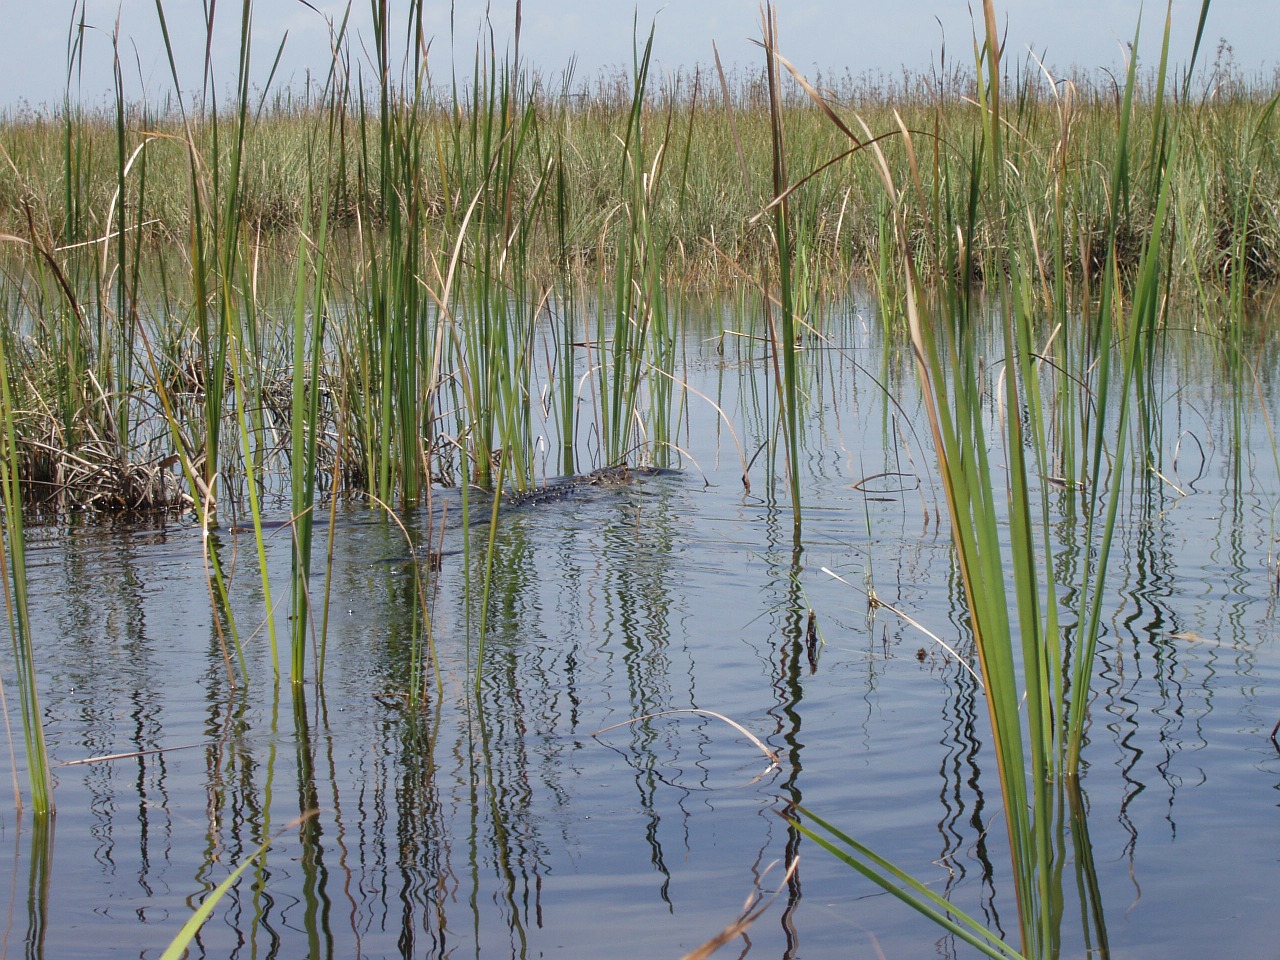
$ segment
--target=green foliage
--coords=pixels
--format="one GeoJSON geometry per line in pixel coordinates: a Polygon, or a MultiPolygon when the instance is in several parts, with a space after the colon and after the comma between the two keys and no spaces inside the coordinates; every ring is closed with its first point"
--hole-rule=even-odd
{"type": "Polygon", "coordinates": [[[21,480],[23,454],[18,445],[14,428],[15,411],[9,377],[10,351],[7,334],[0,333],[0,495],[4,506],[3,547],[0,551],[0,574],[12,642],[14,671],[19,691],[32,810],[38,818],[45,818],[54,812],[52,782],[43,731],[28,600],[21,480]]]}
{"type": "MultiPolygon", "coordinates": [[[[1106,575],[1122,491],[1132,476],[1159,469],[1153,370],[1162,339],[1161,301],[1167,290],[1169,219],[1178,164],[1181,123],[1163,107],[1169,24],[1154,94],[1148,143],[1132,139],[1137,67],[1131,61],[1116,119],[1115,153],[1109,182],[1105,254],[1096,311],[1086,305],[1083,335],[1061,329],[1067,313],[1069,228],[1062,217],[1070,184],[1070,103],[1061,103],[1060,141],[1048,157],[1053,217],[1044,233],[1037,223],[1042,199],[1029,191],[1027,156],[1018,157],[1017,120],[1009,120],[994,4],[986,0],[984,42],[974,41],[980,128],[974,131],[941,192],[924,188],[915,158],[918,135],[899,122],[897,138],[908,157],[909,185],[901,188],[887,154],[864,119],[861,139],[824,104],[829,117],[858,149],[869,146],[890,204],[894,259],[881,262],[881,290],[900,286],[923,402],[931,429],[997,756],[1024,956],[1048,959],[1059,954],[1062,906],[1063,836],[1075,837],[1080,890],[1092,888],[1086,826],[1076,797],[1095,656],[1106,597],[1106,575]],[[987,324],[974,313],[974,238],[985,232],[1003,255],[985,274],[996,301],[997,341],[1004,362],[994,406],[987,374],[987,324]],[[1147,232],[1136,248],[1128,289],[1122,289],[1123,240],[1131,199],[1142,186],[1156,199],[1147,232]],[[1056,541],[1051,526],[1055,485],[1065,485],[1084,519],[1081,537],[1070,547],[1056,541]],[[940,276],[937,298],[927,297],[918,265],[920,233],[937,238],[937,257],[954,268],[940,276]],[[1078,600],[1074,623],[1065,623],[1058,592],[1067,587],[1078,600]],[[1041,303],[1056,304],[1059,326],[1046,330],[1039,318],[1041,303]],[[1062,426],[1057,450],[1070,472],[1059,475],[1051,440],[1054,417],[1062,426]],[[1003,482],[992,464],[992,449],[1003,451],[1003,482]],[[1044,339],[1057,344],[1050,364],[1044,339]],[[1077,403],[1073,395],[1078,384],[1088,388],[1077,403]],[[1067,570],[1077,571],[1077,582],[1063,581],[1067,570]]],[[[953,923],[944,903],[900,887],[906,875],[816,818],[824,846],[935,921],[995,957],[1008,947],[974,942],[972,927],[953,923]]],[[[1105,943],[1104,920],[1093,899],[1082,906],[1090,939],[1105,943]]],[[[1025,114],[1028,98],[1017,96],[1012,109],[1025,114]]]]}
{"type": "MultiPolygon", "coordinates": [[[[249,679],[218,537],[220,516],[249,514],[273,663],[279,668],[264,516],[285,510],[293,538],[290,680],[302,682],[306,642],[327,613],[312,590],[314,513],[326,496],[357,495],[390,507],[422,502],[437,483],[461,484],[467,523],[473,485],[497,496],[594,465],[670,457],[679,402],[676,291],[748,278],[760,289],[761,334],[772,344],[780,426],[797,529],[804,401],[797,350],[819,296],[857,267],[872,269],[883,306],[903,322],[918,357],[997,732],[1012,832],[1043,860],[1039,784],[1076,776],[1107,563],[1124,469],[1155,467],[1154,373],[1163,299],[1178,283],[1242,306],[1254,286],[1280,271],[1280,141],[1272,85],[1237,80],[1169,98],[1162,67],[1145,83],[1134,65],[1119,99],[1082,77],[1050,78],[1026,69],[1009,85],[989,36],[973,70],[888,88],[845,77],[814,88],[783,72],[771,32],[767,72],[721,79],[718,98],[700,74],[658,80],[650,73],[656,34],[637,35],[631,73],[552,88],[519,63],[478,49],[470,79],[434,88],[416,34],[422,4],[414,3],[403,43],[388,35],[387,3],[375,2],[374,77],[353,77],[346,22],[328,23],[335,56],[320,91],[254,93],[248,83],[252,4],[241,2],[239,73],[228,103],[209,87],[194,105],[178,96],[163,109],[122,99],[95,113],[72,104],[72,81],[86,29],[80,3],[68,31],[68,93],[57,111],[3,118],[0,223],[14,251],[3,332],[6,529],[16,650],[24,651],[21,510],[47,489],[51,509],[186,509],[200,522],[229,674],[249,679]],[[1079,565],[1076,610],[1057,609],[1059,569],[1047,523],[1050,500],[1082,523],[1093,560],[1079,565]],[[980,281],[999,294],[1005,402],[994,434],[976,306],[980,281]],[[1004,489],[988,458],[998,441],[1010,468],[1004,489]],[[860,132],[837,118],[858,109],[860,132]]],[[[1222,339],[1235,363],[1244,355],[1239,324],[1222,339]]]]}

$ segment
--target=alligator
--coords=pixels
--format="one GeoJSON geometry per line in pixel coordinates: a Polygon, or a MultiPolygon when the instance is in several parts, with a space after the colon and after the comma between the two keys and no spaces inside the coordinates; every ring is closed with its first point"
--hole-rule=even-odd
{"type": "Polygon", "coordinates": [[[624,465],[604,467],[585,474],[565,476],[548,480],[545,484],[518,491],[504,492],[502,498],[503,506],[509,508],[521,508],[572,499],[593,488],[626,487],[640,479],[666,475],[674,471],[662,468],[624,465]]]}
{"type": "MultiPolygon", "coordinates": [[[[622,465],[598,469],[589,473],[550,478],[542,484],[520,491],[503,491],[498,507],[503,514],[543,505],[547,505],[584,498],[598,492],[629,487],[638,480],[676,474],[674,469],[640,466],[622,465]]],[[[473,509],[470,525],[485,526],[491,521],[488,508],[473,509]]],[[[379,559],[380,564],[397,565],[414,563],[414,558],[405,554],[379,559]]],[[[433,569],[438,569],[442,558],[458,554],[457,549],[431,553],[428,559],[433,569]]]]}

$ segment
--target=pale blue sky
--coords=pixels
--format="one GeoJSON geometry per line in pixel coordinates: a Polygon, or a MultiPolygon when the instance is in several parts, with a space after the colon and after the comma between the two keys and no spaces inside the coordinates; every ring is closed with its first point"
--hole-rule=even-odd
{"type": "MultiPolygon", "coordinates": [[[[656,20],[656,58],[660,71],[711,63],[713,39],[726,65],[757,69],[762,57],[750,39],[759,36],[759,0],[524,0],[521,56],[548,76],[558,75],[576,54],[576,78],[589,79],[605,67],[630,65],[633,17],[638,16],[643,33],[656,20]]],[[[967,0],[778,0],[781,51],[803,70],[898,73],[902,66],[921,71],[936,63],[945,39],[948,61],[970,61],[972,28],[967,0]]],[[[1071,66],[1118,69],[1143,7],[1140,0],[1002,0],[996,7],[1007,26],[1009,54],[1022,57],[1030,46],[1058,71],[1071,66]]],[[[75,0],[0,0],[0,108],[60,101],[65,82],[67,30],[75,0]]],[[[111,35],[118,19],[128,97],[158,99],[171,87],[153,0],[86,0],[87,21],[94,27],[87,40],[81,95],[88,104],[105,103],[111,88],[111,35]]],[[[277,83],[301,83],[309,68],[315,76],[329,66],[325,18],[297,0],[259,0],[254,4],[255,76],[260,83],[282,37],[289,32],[277,83]]],[[[1200,63],[1212,64],[1220,38],[1230,43],[1239,69],[1273,75],[1278,65],[1278,0],[1217,0],[1210,11],[1200,63]]],[[[509,48],[515,0],[426,0],[433,75],[446,79],[450,71],[450,14],[455,27],[454,47],[468,70],[487,5],[499,52],[509,48]]],[[[205,38],[201,0],[163,0],[186,90],[197,88],[205,38]]],[[[235,0],[219,0],[214,49],[219,91],[233,83],[241,4],[235,0]]],[[[1201,0],[1173,0],[1173,59],[1184,63],[1189,54],[1201,0]]],[[[1153,65],[1166,6],[1160,2],[1145,5],[1141,58],[1153,65]]],[[[369,40],[369,0],[353,0],[351,14],[356,36],[369,40]]],[[[347,6],[345,2],[312,0],[312,5],[336,19],[347,6]]],[[[409,0],[391,0],[392,9],[404,13],[409,0]]]]}

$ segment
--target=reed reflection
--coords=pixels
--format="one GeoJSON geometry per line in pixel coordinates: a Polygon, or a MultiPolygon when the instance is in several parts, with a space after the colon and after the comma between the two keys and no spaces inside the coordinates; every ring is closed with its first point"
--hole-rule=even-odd
{"type": "MultiPolygon", "coordinates": [[[[28,817],[29,842],[26,848],[28,859],[25,912],[26,925],[23,941],[23,955],[26,960],[45,960],[48,935],[58,916],[57,906],[52,897],[53,849],[55,829],[55,819],[51,817],[28,817]]],[[[15,899],[18,892],[17,873],[24,830],[18,828],[14,831],[15,855],[13,892],[15,899]]],[[[14,919],[16,905],[11,900],[7,916],[14,919]]],[[[8,936],[0,940],[0,947],[7,947],[8,936]]]]}
{"type": "Polygon", "coordinates": [[[304,688],[296,683],[292,689],[292,712],[297,767],[295,781],[299,822],[300,869],[302,876],[303,927],[307,940],[308,958],[331,958],[336,954],[331,922],[332,903],[328,891],[328,876],[323,839],[323,818],[310,815],[321,807],[317,784],[314,750],[304,688]]]}
{"type": "MultiPolygon", "coordinates": [[[[775,723],[769,741],[783,743],[779,753],[783,775],[780,786],[782,798],[793,808],[802,804],[801,776],[802,770],[803,679],[807,672],[809,660],[806,638],[809,612],[802,589],[803,548],[791,539],[781,509],[768,509],[765,514],[768,541],[771,546],[767,579],[770,592],[778,596],[771,615],[770,648],[771,687],[774,702],[767,712],[775,723]]],[[[786,901],[779,920],[783,935],[785,960],[797,956],[801,946],[796,920],[803,893],[801,871],[797,869],[788,875],[786,901]]],[[[802,836],[793,824],[788,820],[784,845],[784,863],[793,865],[799,856],[802,836]]]]}

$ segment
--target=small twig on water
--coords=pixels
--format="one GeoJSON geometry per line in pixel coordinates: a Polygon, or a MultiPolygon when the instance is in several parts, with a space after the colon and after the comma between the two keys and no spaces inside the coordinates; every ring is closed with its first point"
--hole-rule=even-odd
{"type": "MultiPolygon", "coordinates": [[[[904,621],[924,634],[954,657],[975,679],[978,683],[980,688],[984,686],[982,678],[974,669],[956,650],[927,628],[904,612],[881,600],[872,593],[868,596],[873,607],[886,609],[904,621]]],[[[826,567],[822,567],[822,572],[850,586],[855,586],[847,580],[826,567]]]]}
{"type": "Polygon", "coordinates": [[[56,767],[67,767],[141,757],[207,746],[217,741],[205,741],[198,743],[148,750],[134,751],[77,759],[55,764],[56,767]]]}
{"type": "Polygon", "coordinates": [[[723,721],[738,731],[750,740],[771,762],[770,769],[779,765],[780,761],[776,753],[762,741],[743,726],[731,719],[721,714],[709,710],[692,708],[681,708],[649,714],[631,719],[599,730],[591,734],[592,738],[597,738],[604,733],[650,719],[677,714],[695,714],[707,716],[723,721]]]}

